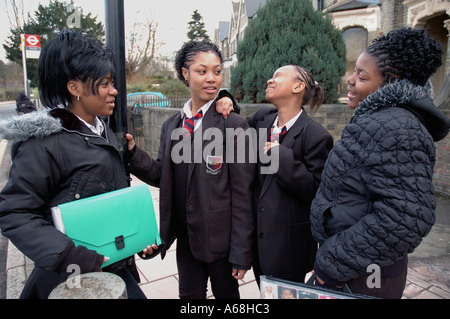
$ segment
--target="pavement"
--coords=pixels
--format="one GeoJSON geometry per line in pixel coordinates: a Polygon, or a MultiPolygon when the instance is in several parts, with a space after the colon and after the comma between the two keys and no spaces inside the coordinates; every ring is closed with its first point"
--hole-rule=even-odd
{"type": "MultiPolygon", "coordinates": [[[[437,222],[431,232],[413,254],[409,254],[409,267],[407,283],[404,293],[403,299],[450,299],[450,199],[438,197],[437,222]]],[[[149,260],[141,260],[138,256],[136,262],[141,278],[141,288],[148,299],[178,299],[178,278],[175,249],[176,244],[174,244],[164,260],[159,257],[149,260]]],[[[7,246],[6,275],[6,299],[18,299],[25,283],[33,267],[33,262],[24,256],[10,241],[7,246]]],[[[251,269],[240,283],[240,293],[242,299],[260,299],[260,293],[253,272],[251,269]]],[[[150,187],[156,214],[159,221],[159,192],[157,188],[150,187]]],[[[2,166],[9,165],[6,160],[10,156],[5,156],[2,166]]],[[[208,287],[208,298],[213,298],[210,287],[208,287]]],[[[138,179],[134,178],[133,185],[141,183],[138,179]]],[[[0,190],[3,186],[0,175],[0,190]]]]}
{"type": "MultiPolygon", "coordinates": [[[[150,260],[142,260],[136,254],[136,264],[140,274],[141,280],[140,286],[148,299],[178,299],[178,274],[176,262],[176,241],[167,253],[164,261],[158,256],[150,260]]],[[[6,299],[18,299],[25,283],[34,266],[32,261],[26,257],[9,241],[8,247],[7,264],[6,268],[7,276],[6,299]]],[[[244,279],[240,281],[240,293],[242,299],[259,299],[259,290],[254,276],[252,271],[248,271],[244,279]]],[[[158,222],[159,220],[159,189],[148,186],[151,191],[158,222]]],[[[208,292],[208,298],[213,298],[209,283],[208,292]]],[[[133,185],[139,184],[140,180],[134,179],[133,185]]]]}

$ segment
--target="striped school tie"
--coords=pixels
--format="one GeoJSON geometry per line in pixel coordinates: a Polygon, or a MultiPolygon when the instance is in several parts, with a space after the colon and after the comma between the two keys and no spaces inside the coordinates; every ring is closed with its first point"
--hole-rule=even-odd
{"type": "Polygon", "coordinates": [[[185,137],[187,137],[193,133],[196,125],[197,121],[203,117],[203,115],[202,111],[199,111],[194,117],[190,118],[189,118],[185,115],[183,128],[186,130],[184,136],[185,137]]]}
{"type": "Polygon", "coordinates": [[[276,141],[280,142],[280,138],[287,134],[287,130],[286,126],[284,126],[281,131],[282,132],[277,133],[273,133],[274,129],[274,127],[272,128],[270,136],[270,139],[272,143],[276,141]]]}

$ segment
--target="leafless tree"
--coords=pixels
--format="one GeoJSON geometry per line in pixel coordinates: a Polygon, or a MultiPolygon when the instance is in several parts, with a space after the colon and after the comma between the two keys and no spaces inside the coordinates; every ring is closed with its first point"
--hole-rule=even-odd
{"type": "Polygon", "coordinates": [[[129,35],[128,40],[128,44],[126,66],[127,75],[130,76],[140,73],[147,74],[151,73],[151,67],[157,52],[166,43],[157,41],[158,23],[151,18],[147,18],[145,23],[137,22],[134,23],[132,31],[129,35]]]}
{"type": "Polygon", "coordinates": [[[23,0],[3,0],[3,5],[6,12],[12,29],[17,29],[21,28],[24,24],[25,20],[25,9],[24,5],[23,0]]]}

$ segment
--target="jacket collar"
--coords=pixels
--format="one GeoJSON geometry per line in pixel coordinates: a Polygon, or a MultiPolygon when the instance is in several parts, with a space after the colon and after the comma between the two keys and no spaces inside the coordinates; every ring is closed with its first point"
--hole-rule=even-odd
{"type": "Polygon", "coordinates": [[[19,116],[14,116],[8,119],[0,121],[0,137],[8,140],[14,143],[24,142],[32,138],[43,138],[59,132],[63,130],[74,131],[82,134],[91,135],[95,134],[88,128],[72,113],[64,109],[55,109],[50,111],[46,110],[34,112],[19,116]]]}
{"type": "Polygon", "coordinates": [[[38,138],[43,138],[61,131],[63,127],[60,120],[51,116],[48,111],[36,111],[38,112],[29,113],[24,115],[11,117],[11,118],[0,121],[0,136],[14,143],[23,142],[28,140],[33,137],[38,138]]]}
{"type": "Polygon", "coordinates": [[[390,107],[408,104],[414,101],[426,98],[433,100],[433,89],[430,81],[424,86],[416,85],[407,80],[403,79],[392,82],[379,89],[370,95],[362,102],[359,105],[355,111],[355,116],[360,117],[369,115],[386,107],[390,107]]]}
{"type": "Polygon", "coordinates": [[[68,130],[82,132],[82,128],[83,126],[81,121],[72,113],[64,109],[57,109],[50,111],[50,115],[56,119],[58,119],[61,121],[62,127],[68,130]]]}
{"type": "Polygon", "coordinates": [[[433,89],[430,81],[424,86],[416,85],[407,80],[398,80],[387,85],[379,89],[361,102],[355,112],[354,121],[358,118],[367,116],[382,109],[390,107],[399,107],[407,110],[416,116],[416,117],[428,131],[436,142],[441,140],[446,137],[449,131],[450,121],[433,103],[433,89]]]}

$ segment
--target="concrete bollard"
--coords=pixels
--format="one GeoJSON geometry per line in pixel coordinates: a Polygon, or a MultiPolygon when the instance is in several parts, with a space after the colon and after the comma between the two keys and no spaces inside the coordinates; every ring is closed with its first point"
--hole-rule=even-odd
{"type": "Polygon", "coordinates": [[[77,285],[70,285],[66,282],[62,283],[53,290],[48,299],[127,299],[127,295],[125,282],[119,276],[109,273],[98,272],[94,273],[90,273],[81,275],[75,280],[79,280],[77,285]]]}

